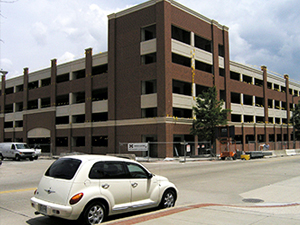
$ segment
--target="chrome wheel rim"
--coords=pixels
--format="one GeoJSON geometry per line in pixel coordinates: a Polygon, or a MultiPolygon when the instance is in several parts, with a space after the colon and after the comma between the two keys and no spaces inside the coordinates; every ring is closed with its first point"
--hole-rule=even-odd
{"type": "Polygon", "coordinates": [[[166,208],[173,207],[174,205],[174,200],[175,202],[174,198],[174,195],[170,192],[169,192],[165,195],[164,202],[164,208],[166,208]]]}
{"type": "Polygon", "coordinates": [[[93,224],[97,224],[101,223],[104,217],[104,211],[102,207],[98,205],[93,205],[95,206],[91,207],[89,211],[87,217],[88,215],[88,221],[91,225],[93,224]]]}

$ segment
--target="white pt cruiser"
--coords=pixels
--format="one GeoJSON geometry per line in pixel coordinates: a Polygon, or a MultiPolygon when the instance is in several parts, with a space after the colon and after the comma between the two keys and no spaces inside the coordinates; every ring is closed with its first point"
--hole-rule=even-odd
{"type": "Polygon", "coordinates": [[[145,167],[136,161],[115,157],[95,155],[79,155],[63,157],[57,160],[48,168],[43,176],[35,193],[31,200],[31,206],[36,209],[36,214],[40,214],[59,217],[71,220],[78,220],[84,224],[98,224],[102,222],[106,216],[134,211],[144,209],[158,207],[162,208],[173,207],[177,198],[177,189],[173,183],[169,182],[167,178],[150,173],[145,167]]]}

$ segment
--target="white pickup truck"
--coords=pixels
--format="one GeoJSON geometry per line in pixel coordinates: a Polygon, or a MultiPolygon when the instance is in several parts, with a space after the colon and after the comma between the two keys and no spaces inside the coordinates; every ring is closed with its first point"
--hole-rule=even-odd
{"type": "Polygon", "coordinates": [[[0,159],[2,160],[5,158],[10,158],[14,159],[18,161],[21,159],[25,159],[28,158],[29,160],[33,160],[39,158],[37,157],[41,154],[41,150],[39,149],[33,149],[29,147],[26,143],[8,142],[3,142],[5,143],[0,143],[0,159]]]}

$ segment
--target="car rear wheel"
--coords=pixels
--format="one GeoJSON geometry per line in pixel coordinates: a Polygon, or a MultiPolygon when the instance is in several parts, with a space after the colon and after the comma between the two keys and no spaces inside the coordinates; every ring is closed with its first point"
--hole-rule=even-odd
{"type": "Polygon", "coordinates": [[[160,208],[167,208],[174,207],[176,199],[175,192],[172,190],[169,190],[165,191],[165,192],[163,196],[160,204],[160,208]]]}
{"type": "Polygon", "coordinates": [[[89,204],[84,211],[82,217],[82,222],[87,225],[99,224],[104,221],[105,215],[105,208],[103,204],[99,202],[94,202],[90,204],[89,204]]]}

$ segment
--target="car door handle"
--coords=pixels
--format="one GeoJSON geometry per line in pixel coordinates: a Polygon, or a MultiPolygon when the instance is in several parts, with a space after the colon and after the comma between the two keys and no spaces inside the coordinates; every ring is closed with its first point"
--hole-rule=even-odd
{"type": "Polygon", "coordinates": [[[136,188],[138,185],[138,183],[133,183],[131,184],[133,188],[136,188]]]}
{"type": "Polygon", "coordinates": [[[103,189],[108,189],[110,185],[109,184],[105,184],[103,185],[102,186],[103,189]]]}

